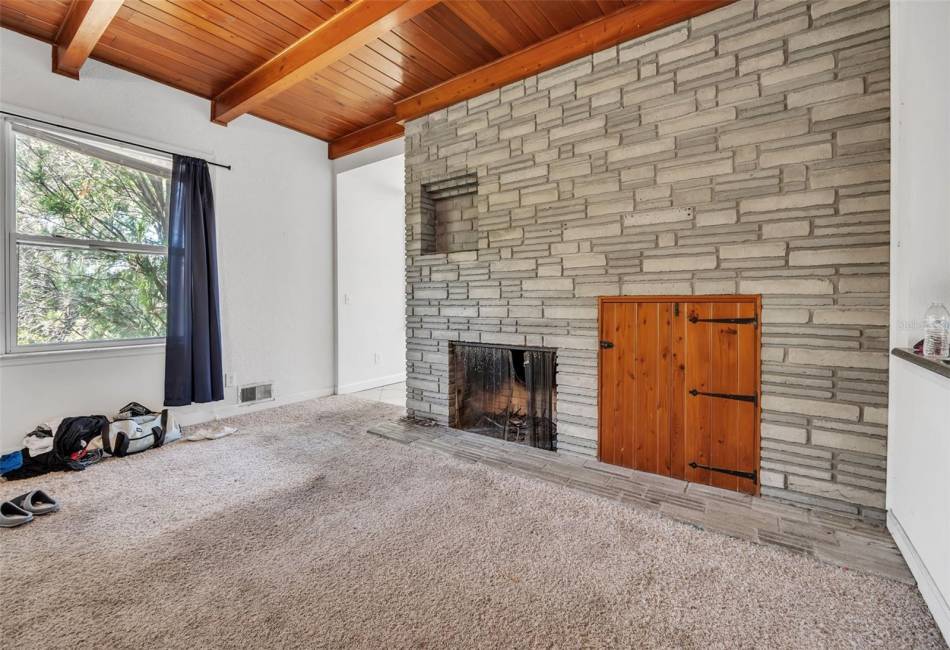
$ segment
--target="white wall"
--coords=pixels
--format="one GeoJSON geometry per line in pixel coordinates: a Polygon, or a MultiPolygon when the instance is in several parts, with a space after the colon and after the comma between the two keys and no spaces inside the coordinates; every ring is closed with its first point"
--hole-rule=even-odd
{"type": "MultiPolygon", "coordinates": [[[[923,313],[933,300],[950,304],[950,39],[950,2],[904,0],[891,3],[892,83],[892,156],[891,345],[906,348],[921,338],[923,313]]],[[[887,497],[888,523],[945,637],[950,640],[950,431],[950,380],[891,356],[890,373],[887,497]]]]}
{"type": "MultiPolygon", "coordinates": [[[[235,375],[237,385],[259,380],[274,380],[278,399],[288,401],[330,393],[334,384],[332,178],[326,143],[246,115],[225,128],[209,122],[210,102],[92,60],[86,64],[78,82],[50,72],[50,46],[6,30],[0,30],[0,106],[9,110],[231,164],[232,171],[214,170],[225,372],[235,375]]],[[[0,358],[0,451],[18,447],[21,436],[42,419],[69,414],[110,413],[132,398],[155,408],[163,402],[163,357],[161,348],[145,351],[47,355],[42,359],[0,358]]],[[[234,412],[235,388],[228,388],[225,404],[188,406],[180,415],[191,421],[234,412]]]]}
{"type": "Polygon", "coordinates": [[[338,392],[354,392],[405,380],[405,267],[404,156],[398,155],[338,173],[336,190],[338,311],[338,392]]]}
{"type": "Polygon", "coordinates": [[[401,137],[396,139],[364,149],[332,161],[333,171],[337,174],[375,162],[403,155],[405,150],[405,139],[401,137]]]}
{"type": "Polygon", "coordinates": [[[923,315],[932,301],[943,301],[950,306],[950,116],[950,1],[902,0],[891,4],[892,24],[892,239],[893,243],[891,295],[892,313],[898,318],[892,331],[892,344],[905,348],[923,337],[923,315]]]}

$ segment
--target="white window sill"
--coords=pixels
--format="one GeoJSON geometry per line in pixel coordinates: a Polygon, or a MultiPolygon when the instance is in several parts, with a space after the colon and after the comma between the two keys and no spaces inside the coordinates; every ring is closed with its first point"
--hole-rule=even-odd
{"type": "Polygon", "coordinates": [[[37,364],[80,361],[90,359],[98,359],[122,357],[147,356],[164,354],[166,344],[162,341],[157,342],[137,344],[56,350],[48,350],[0,354],[0,367],[7,367],[37,364]]]}

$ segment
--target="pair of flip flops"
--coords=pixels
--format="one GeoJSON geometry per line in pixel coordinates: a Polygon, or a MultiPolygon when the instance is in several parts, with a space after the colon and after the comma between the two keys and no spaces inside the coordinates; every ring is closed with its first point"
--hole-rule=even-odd
{"type": "Polygon", "coordinates": [[[52,513],[61,509],[58,501],[41,490],[34,490],[7,501],[0,503],[0,527],[10,528],[26,524],[33,520],[34,516],[38,516],[52,513]]]}

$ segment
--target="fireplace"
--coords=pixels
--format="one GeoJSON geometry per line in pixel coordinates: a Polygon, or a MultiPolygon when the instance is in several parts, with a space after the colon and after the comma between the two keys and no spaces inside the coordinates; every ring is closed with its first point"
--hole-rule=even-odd
{"type": "Polygon", "coordinates": [[[556,450],[555,400],[555,351],[549,349],[517,347],[507,347],[479,344],[455,344],[452,349],[451,366],[454,402],[451,423],[456,428],[552,451],[556,450]]]}

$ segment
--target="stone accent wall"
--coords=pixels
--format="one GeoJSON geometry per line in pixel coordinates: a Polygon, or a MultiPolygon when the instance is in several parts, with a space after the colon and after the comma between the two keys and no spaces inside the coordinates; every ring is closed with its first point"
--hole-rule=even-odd
{"type": "Polygon", "coordinates": [[[449,252],[454,252],[477,249],[478,244],[477,221],[478,208],[475,193],[434,200],[434,213],[436,233],[436,251],[449,252]]]}
{"type": "Polygon", "coordinates": [[[406,127],[408,347],[408,408],[413,415],[446,422],[449,416],[448,352],[451,340],[557,348],[559,452],[595,455],[597,436],[597,296],[624,294],[763,294],[763,351],[762,493],[770,496],[872,518],[883,516],[886,432],[889,217],[889,11],[886,2],[857,0],[743,0],[714,12],[606,50],[413,121],[406,127]],[[427,227],[422,186],[468,173],[477,174],[476,214],[477,250],[423,255],[427,227]]]}
{"type": "Polygon", "coordinates": [[[464,173],[456,176],[422,184],[419,196],[420,227],[415,245],[418,253],[446,253],[477,249],[479,242],[477,226],[478,207],[477,202],[477,175],[473,173],[464,173]]]}

